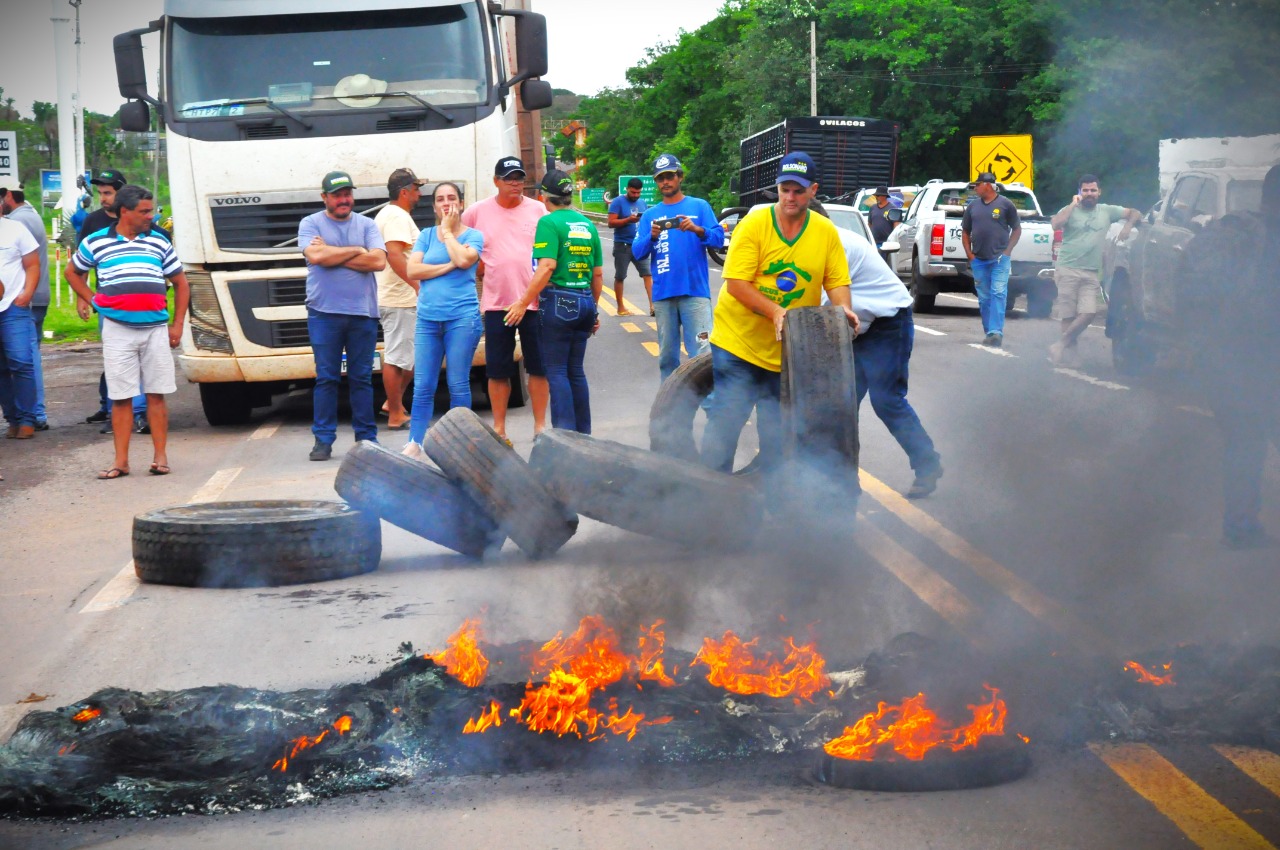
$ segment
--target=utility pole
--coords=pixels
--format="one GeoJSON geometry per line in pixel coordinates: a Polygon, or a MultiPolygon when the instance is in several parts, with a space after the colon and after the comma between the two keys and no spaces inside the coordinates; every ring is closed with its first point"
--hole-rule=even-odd
{"type": "Polygon", "coordinates": [[[83,0],[67,0],[75,10],[75,53],[76,69],[74,98],[75,104],[75,135],[76,175],[82,175],[85,169],[84,108],[81,99],[82,82],[81,71],[81,49],[80,6],[83,0]]]}
{"type": "Polygon", "coordinates": [[[817,101],[816,45],[816,19],[812,19],[810,30],[810,71],[811,105],[811,116],[817,116],[818,112],[817,101]]]}
{"type": "Polygon", "coordinates": [[[63,198],[61,214],[64,226],[69,226],[70,217],[74,210],[77,171],[74,112],[77,98],[73,96],[73,63],[71,53],[70,20],[67,16],[65,0],[51,0],[58,99],[57,111],[58,119],[58,156],[62,185],[61,193],[63,198]]]}

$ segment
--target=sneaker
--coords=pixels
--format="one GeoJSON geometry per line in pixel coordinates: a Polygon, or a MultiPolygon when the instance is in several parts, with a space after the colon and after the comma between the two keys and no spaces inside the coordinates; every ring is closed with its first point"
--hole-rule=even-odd
{"type": "Polygon", "coordinates": [[[939,480],[943,474],[942,466],[938,466],[933,470],[917,474],[911,486],[906,495],[910,499],[917,499],[926,497],[935,491],[939,480]]]}
{"type": "Polygon", "coordinates": [[[996,344],[997,334],[990,332],[984,336],[981,344],[985,346],[995,346],[996,344]]]}
{"type": "Polygon", "coordinates": [[[146,415],[135,415],[134,420],[134,432],[140,434],[150,434],[151,430],[146,415]]]}
{"type": "Polygon", "coordinates": [[[112,423],[108,418],[100,429],[99,434],[109,434],[113,432],[113,428],[112,423]]]}
{"type": "Polygon", "coordinates": [[[310,461],[326,461],[331,459],[332,451],[332,444],[327,443],[317,440],[309,454],[310,461]]]}
{"type": "Polygon", "coordinates": [[[50,426],[47,421],[41,421],[36,423],[34,427],[36,431],[48,431],[50,426]]]}
{"type": "Polygon", "coordinates": [[[993,348],[999,349],[1002,348],[1002,343],[1003,337],[1001,333],[992,333],[988,335],[988,341],[984,341],[985,344],[993,348]]]}
{"type": "Polygon", "coordinates": [[[100,410],[85,418],[85,422],[89,424],[95,424],[109,421],[110,415],[109,411],[105,410],[100,410]]]}

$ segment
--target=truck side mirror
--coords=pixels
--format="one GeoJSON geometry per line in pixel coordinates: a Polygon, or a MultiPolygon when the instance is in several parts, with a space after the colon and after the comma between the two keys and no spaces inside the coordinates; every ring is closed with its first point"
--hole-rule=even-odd
{"type": "Polygon", "coordinates": [[[885,218],[890,221],[895,222],[901,222],[904,217],[902,208],[892,208],[885,213],[885,218]]]}
{"type": "Polygon", "coordinates": [[[542,14],[527,13],[516,18],[516,38],[519,68],[516,79],[524,79],[544,76],[548,69],[548,49],[546,19],[542,14]]]}
{"type": "Polygon", "coordinates": [[[520,98],[523,108],[530,111],[548,108],[552,105],[554,98],[552,87],[549,82],[542,80],[525,80],[520,87],[520,98]]]}
{"type": "Polygon", "coordinates": [[[121,95],[128,100],[139,100],[160,105],[147,91],[146,73],[141,36],[159,28],[158,20],[149,28],[135,30],[117,35],[113,39],[113,48],[116,66],[118,86],[121,95]]]}
{"type": "Polygon", "coordinates": [[[145,102],[140,100],[132,100],[122,106],[119,114],[121,130],[132,132],[148,132],[151,128],[151,118],[149,105],[145,102]]]}

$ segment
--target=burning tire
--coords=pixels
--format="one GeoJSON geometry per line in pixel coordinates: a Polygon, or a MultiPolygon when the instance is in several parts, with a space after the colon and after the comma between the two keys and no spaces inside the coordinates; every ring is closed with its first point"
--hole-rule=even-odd
{"type": "Polygon", "coordinates": [[[984,787],[1013,781],[1024,776],[1030,766],[1028,747],[1020,741],[1001,738],[986,738],[974,749],[955,751],[935,751],[921,760],[853,760],[834,757],[820,750],[815,771],[817,781],[833,787],[871,791],[916,792],[957,790],[984,787]]]}
{"type": "Polygon", "coordinates": [[[157,509],[135,516],[133,527],[133,556],[137,578],[146,582],[195,587],[241,587],[270,586],[330,580],[364,574],[377,568],[381,555],[381,528],[378,519],[339,502],[319,501],[254,501],[201,503],[157,509]]]}
{"type": "Polygon", "coordinates": [[[470,557],[481,558],[489,548],[498,549],[504,540],[495,522],[456,484],[432,466],[391,451],[371,442],[359,442],[346,454],[335,479],[335,489],[342,498],[366,514],[379,517],[409,532],[470,557]]]}
{"type": "Polygon", "coordinates": [[[499,531],[509,537],[530,557],[539,558],[554,554],[576,532],[578,517],[556,501],[540,482],[523,459],[469,409],[455,408],[446,412],[426,434],[423,447],[430,458],[496,521],[499,531]]]}
{"type": "Polygon", "coordinates": [[[787,458],[829,474],[834,471],[843,489],[858,493],[857,471],[859,457],[858,412],[851,330],[841,307],[801,307],[787,312],[783,338],[783,377],[786,399],[782,409],[784,446],[787,458]]]}
{"type": "Polygon", "coordinates": [[[760,523],[763,507],[758,492],[738,478],[711,471],[701,466],[610,441],[599,440],[574,432],[551,429],[536,437],[529,464],[549,491],[569,507],[592,518],[637,533],[690,545],[740,548],[750,542],[760,523]]]}
{"type": "MultiPolygon", "coordinates": [[[[714,388],[712,355],[708,352],[690,358],[673,372],[661,385],[650,410],[649,434],[651,451],[694,463],[699,462],[699,453],[693,437],[694,419],[698,410],[714,388]]],[[[750,476],[760,471],[758,457],[742,469],[734,472],[735,476],[750,476]]]]}

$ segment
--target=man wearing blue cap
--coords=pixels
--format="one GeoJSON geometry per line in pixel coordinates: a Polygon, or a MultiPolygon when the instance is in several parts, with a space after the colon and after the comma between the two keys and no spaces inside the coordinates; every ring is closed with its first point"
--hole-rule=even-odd
{"type": "Polygon", "coordinates": [[[811,213],[808,206],[817,193],[817,166],[808,154],[797,150],[781,158],[777,182],[778,202],[752,211],[737,225],[722,274],[725,284],[717,301],[711,338],[714,390],[707,406],[707,424],[702,443],[702,461],[708,467],[725,472],[732,471],[738,438],[754,406],[756,410],[762,465],[767,468],[779,459],[782,442],[780,406],[781,338],[787,309],[820,305],[824,289],[833,305],[842,306],[855,332],[859,323],[851,306],[849,269],[838,230],[829,220],[811,213]]]}
{"type": "Polygon", "coordinates": [[[711,207],[705,200],[684,195],[681,186],[684,174],[681,163],[673,154],[663,154],[654,161],[655,181],[662,196],[662,203],[646,211],[641,218],[632,248],[634,257],[643,258],[653,254],[653,301],[658,327],[660,376],[663,381],[680,366],[681,342],[690,358],[708,350],[712,317],[706,248],[721,248],[724,242],[724,232],[711,207]]]}

